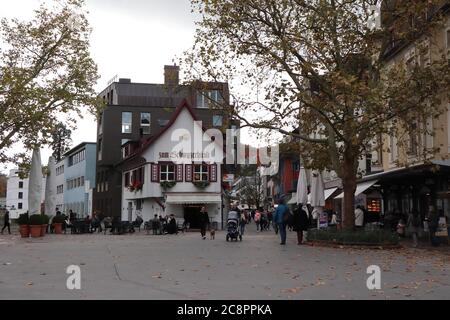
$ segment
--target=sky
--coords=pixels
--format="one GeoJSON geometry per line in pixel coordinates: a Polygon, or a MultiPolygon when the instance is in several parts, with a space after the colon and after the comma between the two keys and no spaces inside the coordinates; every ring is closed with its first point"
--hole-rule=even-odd
{"type": "MultiPolygon", "coordinates": [[[[85,0],[89,13],[88,17],[93,31],[91,37],[91,53],[98,66],[100,77],[96,89],[98,93],[107,86],[108,81],[116,75],[121,78],[129,78],[134,82],[157,83],[164,83],[163,71],[164,65],[173,63],[173,59],[180,56],[193,45],[196,18],[191,11],[190,0],[85,0]]],[[[33,10],[39,6],[42,0],[0,0],[0,17],[11,18],[15,17],[21,20],[27,20],[33,17],[33,10]]],[[[73,147],[82,142],[96,142],[96,129],[95,120],[91,115],[77,122],[77,130],[72,133],[73,147]]],[[[48,158],[51,154],[50,150],[43,148],[41,156],[43,163],[47,163],[48,158]]],[[[1,166],[0,171],[6,172],[14,167],[8,164],[7,168],[1,166]]]]}

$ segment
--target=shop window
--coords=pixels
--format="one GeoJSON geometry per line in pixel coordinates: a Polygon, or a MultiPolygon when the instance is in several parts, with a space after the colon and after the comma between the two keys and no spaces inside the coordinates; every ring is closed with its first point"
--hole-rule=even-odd
{"type": "Polygon", "coordinates": [[[209,181],[209,178],[208,165],[204,164],[194,165],[194,181],[209,181]]]}
{"type": "Polygon", "coordinates": [[[368,199],[367,202],[367,211],[375,213],[380,213],[381,211],[381,199],[368,199]]]}
{"type": "Polygon", "coordinates": [[[160,181],[175,181],[175,165],[171,164],[164,164],[160,165],[160,181]]]}

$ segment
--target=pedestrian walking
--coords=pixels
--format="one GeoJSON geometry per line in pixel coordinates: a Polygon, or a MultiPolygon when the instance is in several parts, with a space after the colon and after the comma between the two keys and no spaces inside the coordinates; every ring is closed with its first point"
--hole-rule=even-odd
{"type": "Polygon", "coordinates": [[[245,213],[243,211],[240,215],[240,229],[241,235],[244,235],[245,231],[245,229],[247,222],[247,218],[245,213]]]}
{"type": "Polygon", "coordinates": [[[283,198],[279,200],[279,204],[276,210],[274,217],[274,222],[277,224],[280,235],[281,241],[280,245],[285,245],[286,243],[286,228],[289,217],[289,209],[285,204],[283,198]]]}
{"type": "Polygon", "coordinates": [[[267,230],[271,231],[270,230],[270,226],[272,225],[273,218],[273,214],[271,210],[269,210],[271,209],[267,210],[267,214],[268,222],[267,230]]]}
{"type": "Polygon", "coordinates": [[[201,235],[204,241],[206,238],[206,231],[209,224],[209,217],[205,207],[202,207],[201,210],[200,217],[200,221],[201,235]]]}
{"type": "Polygon", "coordinates": [[[300,206],[294,211],[293,220],[293,231],[297,232],[298,245],[304,244],[303,243],[303,232],[308,231],[309,221],[307,213],[303,210],[302,205],[298,205],[300,206]]]}
{"type": "Polygon", "coordinates": [[[257,230],[258,233],[260,231],[261,223],[261,213],[258,211],[256,211],[254,216],[254,220],[256,224],[257,230]]]}
{"type": "Polygon", "coordinates": [[[11,234],[10,227],[10,222],[9,211],[6,211],[5,215],[4,216],[4,225],[1,231],[1,234],[3,234],[4,229],[7,228],[8,228],[8,233],[11,234]]]}
{"type": "Polygon", "coordinates": [[[418,243],[418,235],[421,225],[421,220],[419,214],[415,209],[414,211],[413,211],[409,213],[406,226],[408,233],[410,233],[412,237],[413,241],[413,247],[417,249],[418,243]]]}
{"type": "Polygon", "coordinates": [[[154,217],[151,222],[152,231],[153,235],[157,235],[159,230],[160,230],[160,226],[159,225],[160,221],[157,214],[155,214],[154,217]]]}

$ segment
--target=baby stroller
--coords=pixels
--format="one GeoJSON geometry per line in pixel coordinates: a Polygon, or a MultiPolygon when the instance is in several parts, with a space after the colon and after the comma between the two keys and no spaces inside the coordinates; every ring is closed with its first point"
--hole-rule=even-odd
{"type": "Polygon", "coordinates": [[[234,211],[230,211],[228,214],[227,224],[227,228],[226,241],[233,240],[237,241],[238,237],[241,242],[242,240],[242,236],[239,231],[239,215],[238,213],[234,211]]]}

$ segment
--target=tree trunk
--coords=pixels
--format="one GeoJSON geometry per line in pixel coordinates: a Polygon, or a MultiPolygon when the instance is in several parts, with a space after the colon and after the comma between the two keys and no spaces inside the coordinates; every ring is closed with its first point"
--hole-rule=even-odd
{"type": "Polygon", "coordinates": [[[354,209],[354,200],[357,183],[356,182],[357,178],[355,169],[355,160],[351,158],[346,157],[344,160],[344,171],[342,180],[344,193],[344,200],[342,216],[342,226],[344,230],[353,230],[354,226],[355,218],[354,209]]]}

